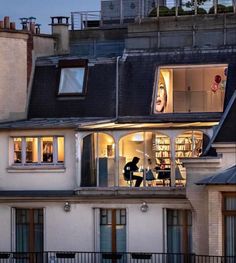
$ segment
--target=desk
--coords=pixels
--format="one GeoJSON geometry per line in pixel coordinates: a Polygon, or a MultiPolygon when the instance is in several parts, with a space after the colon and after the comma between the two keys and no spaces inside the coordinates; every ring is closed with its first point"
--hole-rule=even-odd
{"type": "Polygon", "coordinates": [[[168,168],[164,169],[160,170],[162,169],[156,170],[156,171],[158,175],[157,178],[158,179],[162,180],[163,184],[163,186],[168,185],[170,184],[171,172],[172,171],[168,168]],[[166,180],[168,180],[168,181],[166,184],[166,180]]]}

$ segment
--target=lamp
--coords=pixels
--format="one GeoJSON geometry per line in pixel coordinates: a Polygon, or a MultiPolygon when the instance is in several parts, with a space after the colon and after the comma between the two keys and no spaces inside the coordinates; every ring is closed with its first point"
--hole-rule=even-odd
{"type": "Polygon", "coordinates": [[[140,209],[142,213],[143,212],[147,212],[149,207],[148,208],[147,202],[144,201],[141,205],[140,209]]]}
{"type": "Polygon", "coordinates": [[[70,212],[71,210],[71,206],[69,202],[68,201],[64,203],[64,211],[66,212],[70,212]]]}

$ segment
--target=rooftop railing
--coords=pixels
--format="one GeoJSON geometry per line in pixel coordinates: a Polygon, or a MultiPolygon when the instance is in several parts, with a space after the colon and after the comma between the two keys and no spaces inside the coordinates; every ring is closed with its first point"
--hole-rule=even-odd
{"type": "Polygon", "coordinates": [[[0,263],[16,262],[23,263],[96,263],[100,262],[105,263],[166,263],[230,263],[236,263],[236,256],[219,256],[199,255],[191,254],[169,253],[162,253],[140,252],[118,252],[114,253],[108,252],[85,252],[63,251],[57,252],[0,252],[0,263]]]}
{"type": "Polygon", "coordinates": [[[140,21],[144,18],[149,17],[176,16],[193,15],[201,15],[225,13],[236,13],[236,1],[232,0],[169,0],[165,1],[161,0],[155,0],[151,1],[143,0],[113,0],[109,1],[103,0],[101,3],[101,11],[72,12],[71,15],[72,30],[79,30],[94,27],[99,27],[112,25],[116,24],[120,25],[136,21],[140,21]]]}

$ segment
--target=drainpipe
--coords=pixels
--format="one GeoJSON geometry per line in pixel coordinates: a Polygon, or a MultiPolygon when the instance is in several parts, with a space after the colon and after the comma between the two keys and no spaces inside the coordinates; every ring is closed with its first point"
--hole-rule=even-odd
{"type": "Polygon", "coordinates": [[[119,111],[118,113],[119,107],[119,61],[121,57],[122,56],[118,56],[116,60],[116,114],[115,118],[117,121],[119,113],[119,111]]]}
{"type": "MultiPolygon", "coordinates": [[[[121,57],[122,56],[117,56],[116,61],[116,102],[115,117],[115,121],[119,120],[118,119],[119,113],[119,61],[121,57]]],[[[119,150],[118,143],[119,141],[116,137],[115,140],[115,174],[115,185],[118,186],[119,184],[119,150]]]]}

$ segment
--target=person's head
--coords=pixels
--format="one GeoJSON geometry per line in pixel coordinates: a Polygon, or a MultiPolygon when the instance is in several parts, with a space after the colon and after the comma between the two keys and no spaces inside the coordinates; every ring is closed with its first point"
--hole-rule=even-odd
{"type": "Polygon", "coordinates": [[[140,158],[137,157],[133,157],[133,158],[132,162],[136,164],[139,162],[140,158]]]}
{"type": "Polygon", "coordinates": [[[152,161],[149,157],[148,160],[147,160],[149,165],[153,164],[152,163],[152,161]]]}
{"type": "Polygon", "coordinates": [[[159,112],[163,112],[167,104],[167,93],[166,89],[165,84],[161,83],[158,88],[157,93],[155,108],[156,111],[159,112]]]}

